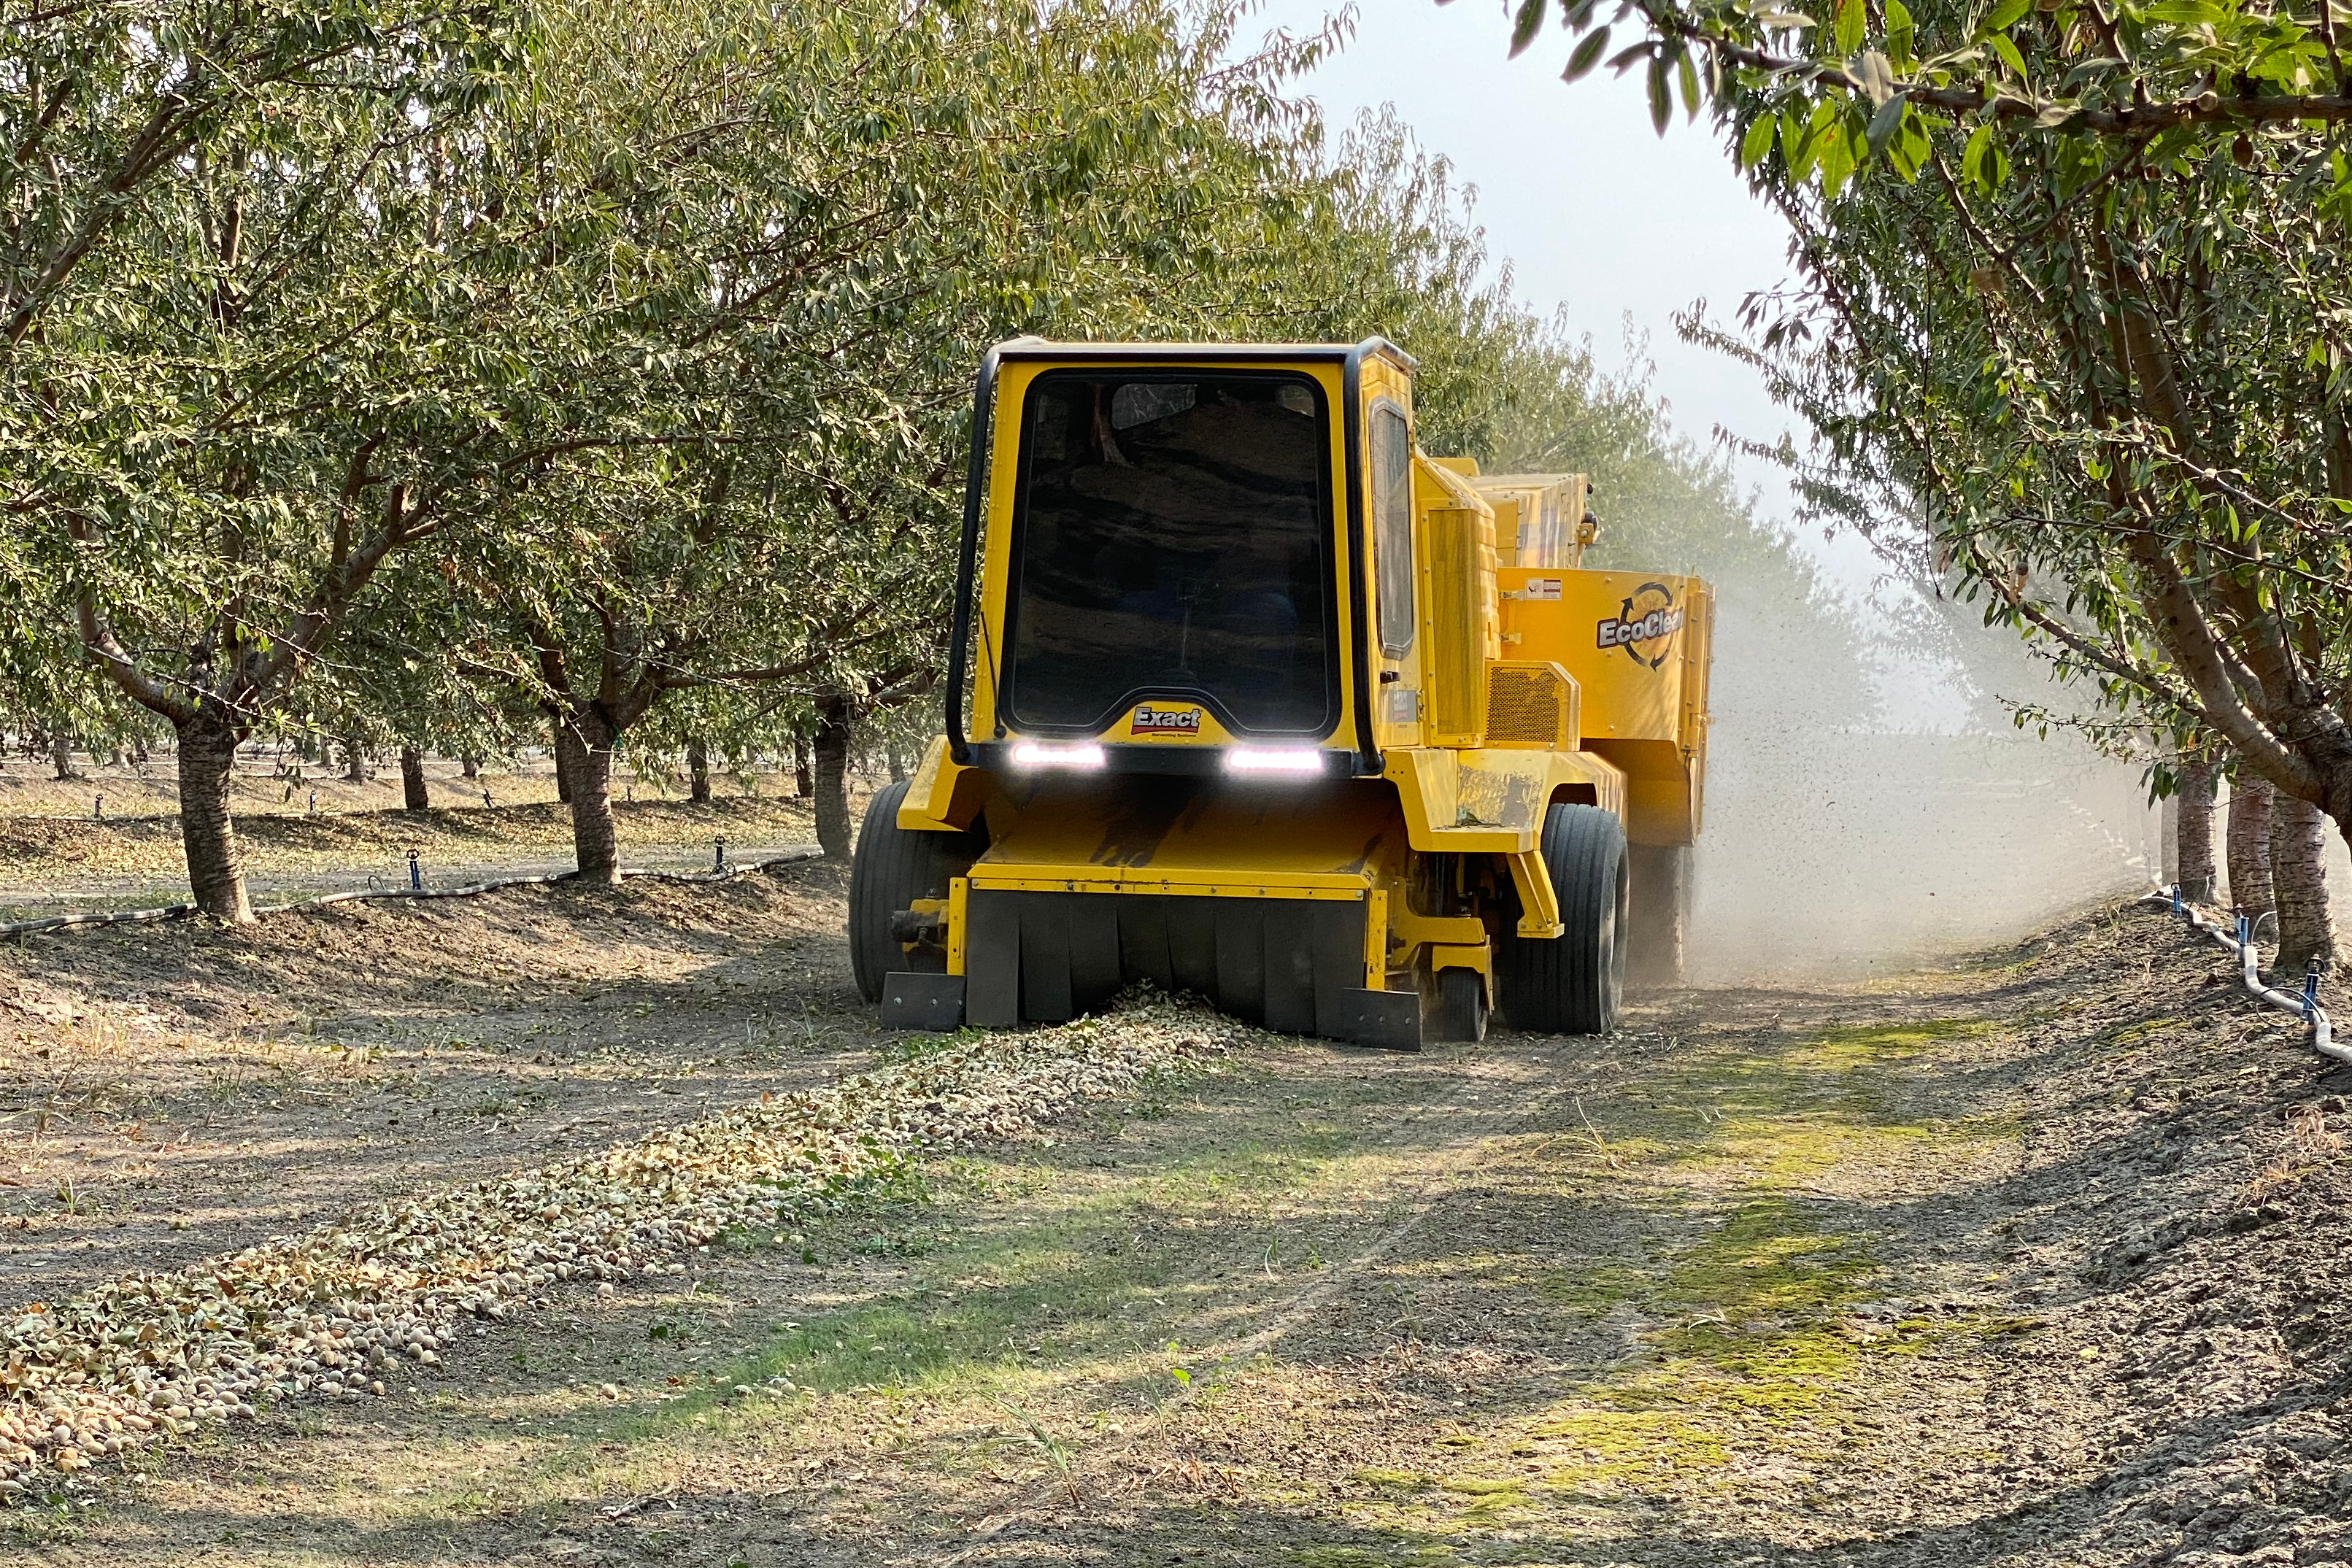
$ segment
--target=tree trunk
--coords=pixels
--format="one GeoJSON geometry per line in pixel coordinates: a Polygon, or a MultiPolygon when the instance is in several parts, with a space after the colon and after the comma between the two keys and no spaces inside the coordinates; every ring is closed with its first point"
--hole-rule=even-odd
{"type": "Polygon", "coordinates": [[[817,837],[824,856],[839,861],[850,855],[851,831],[846,782],[846,765],[851,736],[851,702],[846,693],[833,690],[819,696],[816,706],[819,724],[813,747],[814,814],[817,837]]]}
{"type": "Polygon", "coordinates": [[[55,779],[62,781],[77,778],[72,767],[73,743],[71,736],[60,735],[52,739],[52,752],[55,779]]]}
{"type": "Polygon", "coordinates": [[[570,764],[567,771],[579,881],[609,886],[619,883],[616,827],[609,794],[614,733],[593,709],[582,712],[559,731],[559,761],[564,750],[563,737],[569,737],[570,764]]]}
{"type": "Polygon", "coordinates": [[[365,757],[358,739],[346,739],[343,743],[345,754],[345,781],[356,784],[366,782],[365,757]]]}
{"type": "Polygon", "coordinates": [[[2192,903],[2210,904],[2215,896],[2217,877],[2212,829],[2215,766],[2208,760],[2183,758],[2179,762],[2179,809],[2175,829],[2178,849],[2179,883],[2183,898],[2192,903]]]}
{"type": "Polygon", "coordinates": [[[895,739],[885,739],[886,760],[889,780],[894,783],[907,782],[907,774],[902,755],[895,739]]]}
{"type": "Polygon", "coordinates": [[[793,751],[796,793],[799,798],[805,800],[814,797],[814,788],[809,745],[806,739],[795,737],[793,743],[793,751]]]}
{"type": "Polygon", "coordinates": [[[555,780],[559,803],[571,804],[573,798],[572,774],[579,760],[578,738],[560,721],[552,725],[555,780]]]}
{"type": "Polygon", "coordinates": [[[467,780],[478,779],[479,773],[480,758],[469,753],[461,754],[461,777],[467,780]]]}
{"type": "Polygon", "coordinates": [[[2230,897],[2233,905],[2252,920],[2275,912],[2275,899],[2269,855],[2275,790],[2270,782],[2242,764],[2229,800],[2225,835],[2230,897]]]}
{"type": "Polygon", "coordinates": [[[2276,984],[2292,987],[2315,962],[2323,975],[2331,972],[2336,955],[2336,935],[2328,905],[2323,855],[2327,819],[2317,806],[2281,793],[2273,802],[2270,845],[2280,939],[2272,971],[2276,984]]]}
{"type": "Polygon", "coordinates": [[[708,747],[702,739],[689,740],[687,749],[687,759],[689,779],[691,803],[709,804],[711,797],[708,747]]]}
{"type": "Polygon", "coordinates": [[[430,804],[421,752],[416,747],[404,747],[400,753],[404,811],[418,812],[428,810],[430,804]]]}
{"type": "Polygon", "coordinates": [[[238,737],[224,718],[207,706],[194,720],[177,727],[177,766],[182,837],[194,901],[202,912],[236,925],[254,920],[247,896],[230,810],[229,789],[238,737]]]}

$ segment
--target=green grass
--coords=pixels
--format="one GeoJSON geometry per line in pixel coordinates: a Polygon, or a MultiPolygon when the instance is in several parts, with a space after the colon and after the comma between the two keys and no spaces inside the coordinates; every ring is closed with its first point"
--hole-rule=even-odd
{"type": "Polygon", "coordinates": [[[1551,1277],[1547,1293],[1589,1319],[1623,1312],[1643,1324],[1643,1356],[1584,1385],[1570,1406],[1526,1428],[1554,1462],[1547,1487],[1574,1499],[1675,1493],[1710,1487],[1738,1450],[1763,1439],[1783,1454],[1827,1453],[1837,1438],[1856,1381],[1874,1356],[1914,1354],[1945,1331],[1924,1322],[1868,1341],[1850,1330],[1851,1311],[1871,1296],[1881,1267],[1865,1237],[1838,1228],[1839,1206],[1813,1190],[1843,1171],[1881,1170],[1892,1160],[2013,1136],[2015,1126],[1998,1118],[1921,1119],[1906,1080],[1935,1048],[1990,1032],[1986,1020],[1943,1018],[1898,1025],[1824,1030],[1774,1049],[1686,1061],[1665,1075],[1633,1120],[1635,1136],[1601,1129],[1581,1160],[1610,1161],[1622,1199],[1686,1218],[1683,1239],[1643,1258],[1551,1277]]]}
{"type": "MultiPolygon", "coordinates": [[[[1161,1154],[1139,1148],[1111,1175],[1036,1152],[959,1160],[944,1170],[908,1166],[880,1184],[847,1215],[806,1232],[816,1257],[879,1256],[910,1265],[910,1287],[807,1318],[708,1373],[708,1385],[637,1418],[614,1436],[641,1441],[700,1419],[773,1421],[808,1414],[814,1400],[854,1395],[936,1400],[1024,1398],[1042,1385],[1087,1381],[1145,1400],[1165,1397],[1195,1379],[1213,1383],[1217,1371],[1185,1364],[1186,1379],[1169,1375],[1181,1355],[1137,1356],[1139,1344],[1159,1344],[1166,1333],[1146,1328],[1200,1304],[1198,1237],[1215,1221],[1311,1186],[1360,1136],[1351,1117],[1301,1123],[1281,1105],[1202,1116],[1161,1154]],[[726,1389],[786,1378],[805,1396],[799,1402],[728,1406],[726,1389]]],[[[1242,1269],[1319,1257],[1312,1212],[1293,1226],[1272,1226],[1242,1269]]],[[[1183,1086],[1166,1074],[1149,1092],[1164,1100],[1183,1086]]],[[[1384,1092],[1377,1082],[1359,1092],[1369,1100],[1384,1092]]]]}

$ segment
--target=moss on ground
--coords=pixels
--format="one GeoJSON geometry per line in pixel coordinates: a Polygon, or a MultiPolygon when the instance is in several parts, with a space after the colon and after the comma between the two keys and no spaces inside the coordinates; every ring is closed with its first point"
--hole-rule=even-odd
{"type": "Polygon", "coordinates": [[[1606,1160],[1622,1199],[1664,1211],[1669,1191],[1681,1196],[1685,1236],[1658,1256],[1555,1274],[1547,1284],[1554,1300],[1587,1317],[1635,1323],[1639,1354],[1581,1385],[1575,1398],[1523,1428],[1549,1466],[1543,1489],[1564,1500],[1663,1498],[1725,1485],[1736,1454],[1767,1448],[1784,1458],[1831,1452],[1843,1434],[1855,1382],[1875,1357],[1912,1354],[1948,1332],[1974,1333],[1980,1325],[1910,1320],[1887,1329],[1854,1319],[1882,1269],[1864,1235],[1840,1228],[1841,1206],[1819,1190],[1843,1175],[2015,1135],[2014,1124],[1997,1118],[1920,1118],[1906,1079],[1935,1047],[1990,1031],[1980,1019],[1937,1019],[1887,1026],[1835,1028],[1789,1040],[1784,1048],[1685,1061],[1664,1078],[1636,1120],[1638,1137],[1596,1130],[1577,1160],[1606,1160]]]}

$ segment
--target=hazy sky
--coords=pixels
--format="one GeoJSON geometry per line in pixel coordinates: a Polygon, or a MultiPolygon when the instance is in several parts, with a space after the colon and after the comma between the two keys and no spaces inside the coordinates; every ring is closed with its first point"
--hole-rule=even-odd
{"type": "MultiPolygon", "coordinates": [[[[1784,225],[1749,195],[1706,125],[1675,120],[1663,139],[1652,131],[1639,73],[1621,79],[1600,70],[1570,87],[1559,81],[1570,40],[1552,26],[1518,60],[1507,59],[1509,26],[1500,0],[1361,0],[1353,43],[1304,83],[1337,130],[1365,110],[1391,102],[1427,150],[1445,156],[1477,196],[1475,211],[1496,260],[1511,263],[1517,293],[1542,314],[1560,306],[1606,368],[1622,366],[1627,327],[1643,335],[1677,429],[1705,442],[1720,424],[1756,440],[1772,441],[1790,423],[1745,366],[1680,340],[1672,317],[1698,298],[1727,316],[1747,292],[1777,285],[1786,275],[1784,225]]],[[[1338,6],[1337,0],[1271,0],[1244,29],[1244,40],[1275,27],[1311,32],[1338,6]]],[[[1804,541],[1850,587],[1865,587],[1872,573],[1866,549],[1853,542],[1824,548],[1817,531],[1804,541]]],[[[1761,488],[1767,515],[1785,513],[1784,491],[1768,465],[1741,462],[1742,477],[1761,488]]]]}

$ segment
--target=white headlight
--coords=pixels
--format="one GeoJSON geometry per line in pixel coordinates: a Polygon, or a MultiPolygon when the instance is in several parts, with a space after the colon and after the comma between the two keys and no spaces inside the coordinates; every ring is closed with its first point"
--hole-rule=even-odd
{"type": "Polygon", "coordinates": [[[1058,768],[1078,770],[1100,770],[1106,766],[1106,755],[1101,746],[1090,744],[1058,746],[1022,741],[1013,747],[1012,758],[1014,767],[1028,768],[1058,768]]]}
{"type": "Polygon", "coordinates": [[[1227,772],[1297,775],[1320,774],[1324,768],[1319,749],[1300,747],[1274,748],[1235,747],[1225,752],[1224,766],[1227,772]]]}

